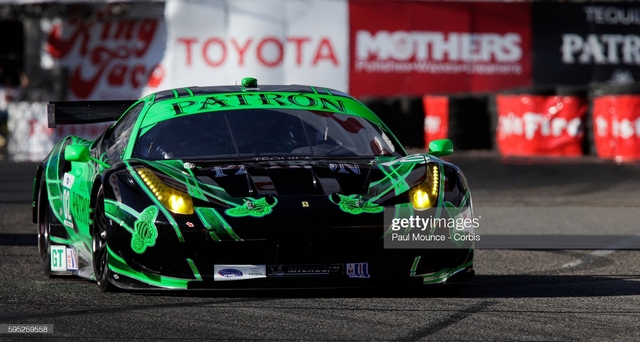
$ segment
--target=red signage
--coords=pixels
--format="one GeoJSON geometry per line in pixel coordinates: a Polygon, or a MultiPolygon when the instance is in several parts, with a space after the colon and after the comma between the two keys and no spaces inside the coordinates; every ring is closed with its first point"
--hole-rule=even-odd
{"type": "Polygon", "coordinates": [[[573,96],[549,96],[518,94],[516,95],[496,95],[496,102],[498,117],[498,123],[496,140],[498,151],[504,156],[566,156],[575,157],[582,156],[583,124],[587,109],[587,103],[585,97],[573,96]]]}
{"type": "Polygon", "coordinates": [[[594,142],[598,156],[604,158],[611,158],[617,161],[627,161],[640,159],[640,95],[606,95],[597,97],[593,101],[593,114],[594,142]]]}
{"type": "Polygon", "coordinates": [[[435,140],[448,138],[449,105],[449,98],[446,96],[424,95],[423,98],[423,105],[425,117],[424,118],[424,133],[425,147],[428,149],[429,142],[435,140]]]}
{"type": "Polygon", "coordinates": [[[527,3],[500,3],[388,1],[371,1],[351,0],[349,4],[350,36],[350,93],[356,96],[420,95],[430,92],[458,92],[491,91],[520,86],[528,86],[531,81],[531,36],[530,21],[531,5],[527,3]]]}

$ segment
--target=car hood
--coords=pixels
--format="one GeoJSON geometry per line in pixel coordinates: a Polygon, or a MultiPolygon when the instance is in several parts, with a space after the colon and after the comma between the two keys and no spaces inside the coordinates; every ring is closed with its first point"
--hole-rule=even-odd
{"type": "MultiPolygon", "coordinates": [[[[182,234],[201,234],[203,227],[216,233],[219,239],[231,238],[241,240],[297,236],[302,226],[307,237],[312,236],[319,239],[327,234],[327,229],[338,229],[343,232],[350,231],[359,236],[361,228],[373,228],[371,237],[377,239],[383,234],[383,218],[386,208],[403,211],[411,206],[408,194],[410,189],[426,180],[427,164],[434,163],[441,165],[445,162],[431,156],[419,154],[400,158],[313,160],[309,159],[293,160],[193,161],[167,160],[150,161],[144,160],[128,160],[129,170],[139,182],[145,182],[137,173],[149,174],[143,168],[151,171],[167,186],[189,194],[193,201],[194,215],[175,214],[166,221],[157,217],[156,222],[164,221],[182,234]]],[[[161,209],[167,216],[171,213],[161,209]]]]}
{"type": "Polygon", "coordinates": [[[417,154],[400,158],[381,158],[321,160],[253,160],[231,161],[184,161],[178,160],[138,161],[143,165],[156,173],[167,183],[182,188],[191,194],[202,192],[205,199],[215,201],[217,197],[237,202],[237,199],[274,197],[278,198],[295,197],[300,198],[336,196],[357,197],[380,204],[407,191],[424,180],[426,163],[441,161],[429,155],[417,154]]]}

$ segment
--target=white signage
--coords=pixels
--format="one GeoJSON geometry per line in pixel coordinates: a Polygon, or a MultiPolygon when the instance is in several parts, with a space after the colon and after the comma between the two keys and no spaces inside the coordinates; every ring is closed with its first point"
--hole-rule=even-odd
{"type": "Polygon", "coordinates": [[[190,1],[168,0],[165,6],[165,17],[168,33],[166,53],[161,64],[165,76],[156,89],[189,86],[237,84],[245,77],[256,77],[259,84],[308,84],[348,91],[348,5],[347,1],[303,0],[234,0],[190,1]]]}

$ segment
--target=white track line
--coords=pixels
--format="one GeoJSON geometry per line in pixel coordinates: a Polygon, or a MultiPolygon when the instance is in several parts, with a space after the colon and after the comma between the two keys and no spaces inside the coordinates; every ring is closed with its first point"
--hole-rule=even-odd
{"type": "Polygon", "coordinates": [[[577,259],[563,265],[562,268],[576,267],[581,265],[595,260],[604,257],[628,246],[633,245],[636,241],[640,240],[640,235],[636,235],[632,237],[622,240],[621,240],[609,246],[602,250],[597,250],[591,253],[580,259],[577,259]]]}

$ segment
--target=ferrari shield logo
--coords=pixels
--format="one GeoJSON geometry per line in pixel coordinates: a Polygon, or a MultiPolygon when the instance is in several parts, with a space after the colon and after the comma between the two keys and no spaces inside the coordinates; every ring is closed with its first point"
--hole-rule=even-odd
{"type": "Polygon", "coordinates": [[[309,203],[306,201],[302,201],[302,207],[306,208],[309,207],[309,203]]]}

